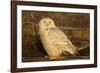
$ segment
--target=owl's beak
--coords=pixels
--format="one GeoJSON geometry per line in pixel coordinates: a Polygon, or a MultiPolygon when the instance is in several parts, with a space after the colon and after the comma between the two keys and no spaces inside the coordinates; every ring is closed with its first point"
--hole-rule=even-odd
{"type": "Polygon", "coordinates": [[[47,27],[49,24],[46,24],[47,27]]]}

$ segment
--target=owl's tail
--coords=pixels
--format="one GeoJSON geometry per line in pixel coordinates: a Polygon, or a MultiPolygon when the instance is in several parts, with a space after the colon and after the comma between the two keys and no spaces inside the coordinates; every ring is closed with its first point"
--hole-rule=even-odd
{"type": "MultiPolygon", "coordinates": [[[[73,50],[69,51],[66,49],[63,50],[63,55],[66,56],[75,56],[79,55],[77,48],[75,47],[73,50]]],[[[70,48],[69,47],[69,49],[70,49],[70,48]]]]}

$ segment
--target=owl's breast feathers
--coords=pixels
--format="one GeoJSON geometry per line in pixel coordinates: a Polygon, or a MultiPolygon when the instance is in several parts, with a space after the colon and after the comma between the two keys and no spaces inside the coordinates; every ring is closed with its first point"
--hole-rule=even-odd
{"type": "Polygon", "coordinates": [[[48,28],[46,29],[47,33],[46,33],[49,38],[56,41],[65,42],[66,41],[67,42],[66,38],[67,40],[68,38],[67,37],[59,28],[55,27],[53,28],[48,28]]]}

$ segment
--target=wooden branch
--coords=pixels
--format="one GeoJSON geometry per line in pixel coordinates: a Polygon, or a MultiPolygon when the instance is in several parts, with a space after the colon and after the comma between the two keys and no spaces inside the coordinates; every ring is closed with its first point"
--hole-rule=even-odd
{"type": "Polygon", "coordinates": [[[89,46],[90,45],[86,45],[81,47],[80,47],[78,51],[80,51],[88,48],[89,46]]]}
{"type": "MultiPolygon", "coordinates": [[[[37,27],[35,23],[34,26],[34,28],[36,33],[36,37],[38,34],[37,27]]],[[[30,13],[31,18],[32,16],[32,18],[34,22],[34,18],[32,13],[30,13]]]]}

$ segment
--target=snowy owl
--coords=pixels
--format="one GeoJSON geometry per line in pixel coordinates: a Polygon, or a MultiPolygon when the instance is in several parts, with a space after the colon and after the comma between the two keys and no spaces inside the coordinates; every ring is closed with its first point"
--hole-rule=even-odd
{"type": "Polygon", "coordinates": [[[62,31],[57,27],[56,26],[54,22],[51,18],[47,17],[48,18],[44,18],[40,20],[39,25],[39,32],[40,38],[44,48],[47,53],[49,57],[49,59],[53,60],[60,59],[62,55],[63,56],[64,54],[64,56],[67,55],[68,57],[68,54],[73,55],[76,53],[77,47],[74,46],[68,38],[63,31],[62,31]]]}

